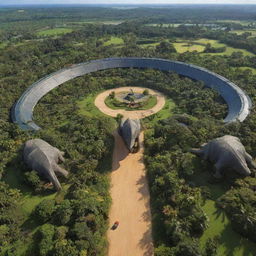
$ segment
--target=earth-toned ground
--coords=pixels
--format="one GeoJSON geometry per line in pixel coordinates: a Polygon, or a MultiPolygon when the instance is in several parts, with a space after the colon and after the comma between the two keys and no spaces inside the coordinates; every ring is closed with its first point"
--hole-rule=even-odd
{"type": "Polygon", "coordinates": [[[165,103],[165,99],[164,95],[159,92],[147,88],[139,87],[122,87],[118,88],[107,90],[103,92],[96,97],[95,102],[94,102],[97,108],[107,115],[114,117],[118,114],[119,114],[123,115],[125,119],[126,118],[130,117],[132,119],[141,119],[156,113],[164,107],[165,103]],[[131,88],[134,92],[141,93],[146,89],[148,89],[149,93],[149,94],[154,95],[157,97],[157,103],[153,108],[146,110],[127,111],[122,109],[115,110],[110,108],[105,104],[105,100],[109,95],[112,92],[118,93],[124,91],[130,91],[131,88]]]}
{"type": "MultiPolygon", "coordinates": [[[[140,135],[140,150],[135,154],[130,154],[119,134],[116,130],[114,133],[115,145],[113,156],[111,179],[111,187],[110,191],[112,202],[109,217],[109,229],[107,234],[109,243],[108,256],[151,256],[154,254],[151,225],[150,199],[145,167],[143,161],[143,131],[140,135]],[[119,221],[119,225],[117,229],[113,230],[111,228],[115,221],[119,221]]],[[[134,92],[142,93],[147,88],[135,87],[124,87],[120,88],[108,90],[98,95],[95,100],[95,104],[99,110],[108,115],[114,117],[118,114],[122,114],[125,118],[140,119],[158,112],[165,106],[165,98],[161,93],[148,89],[150,94],[157,96],[157,104],[152,108],[148,110],[142,110],[128,111],[119,109],[115,110],[107,107],[104,101],[109,94],[114,90],[116,94],[122,91],[128,91],[132,88],[134,92]]]]}
{"type": "MultiPolygon", "coordinates": [[[[111,177],[111,190],[112,204],[109,217],[110,225],[108,233],[109,249],[108,256],[153,256],[153,245],[151,231],[151,217],[149,201],[149,194],[148,185],[146,177],[145,167],[143,161],[143,146],[142,144],[139,152],[135,154],[129,154],[128,150],[119,134],[115,131],[114,135],[115,139],[115,147],[113,157],[113,161],[111,177]],[[120,224],[116,230],[111,230],[111,227],[115,221],[119,221],[120,224]]],[[[141,132],[140,141],[143,141],[143,134],[141,132]]]]}

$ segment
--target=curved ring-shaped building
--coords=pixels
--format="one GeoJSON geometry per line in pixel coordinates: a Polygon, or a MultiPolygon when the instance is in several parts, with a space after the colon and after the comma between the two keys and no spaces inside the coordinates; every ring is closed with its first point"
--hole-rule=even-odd
{"type": "Polygon", "coordinates": [[[232,122],[237,120],[242,122],[247,116],[250,110],[251,104],[250,98],[237,86],[225,78],[206,69],[193,65],[175,61],[153,58],[110,58],[91,61],[75,65],[60,70],[45,77],[31,85],[22,95],[13,108],[11,114],[13,122],[17,123],[23,130],[37,130],[41,128],[33,122],[33,110],[38,101],[46,94],[53,89],[65,82],[77,77],[96,71],[115,68],[149,68],[164,71],[173,71],[179,74],[196,80],[203,81],[205,85],[213,89],[217,90],[224,99],[228,105],[229,111],[224,121],[225,122],[232,122]]]}

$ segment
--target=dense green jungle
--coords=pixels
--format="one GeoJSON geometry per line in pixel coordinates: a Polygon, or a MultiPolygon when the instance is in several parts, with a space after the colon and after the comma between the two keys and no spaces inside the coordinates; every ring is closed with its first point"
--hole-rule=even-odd
{"type": "Polygon", "coordinates": [[[145,137],[144,159],[149,183],[155,256],[254,256],[256,249],[256,175],[244,178],[228,171],[221,181],[213,177],[213,165],[189,153],[189,149],[215,138],[228,134],[239,137],[248,152],[256,159],[256,115],[254,105],[256,98],[256,6],[251,6],[198,6],[140,7],[124,8],[76,6],[0,7],[0,207],[0,256],[99,256],[107,254],[108,213],[111,204],[109,176],[114,143],[112,132],[118,125],[119,119],[106,116],[95,107],[93,102],[97,94],[106,89],[125,86],[140,86],[155,89],[165,94],[167,105],[158,113],[142,120],[145,137]],[[225,77],[243,89],[252,99],[253,106],[250,114],[244,122],[222,123],[229,109],[218,93],[204,86],[202,82],[183,77],[173,72],[164,72],[148,69],[113,69],[89,74],[67,82],[44,96],[34,110],[34,119],[43,129],[37,132],[23,131],[9,119],[11,108],[27,87],[46,75],[73,64],[109,57],[135,57],[152,57],[176,60],[204,67],[225,77]],[[65,167],[70,173],[68,179],[60,178],[63,188],[59,193],[34,171],[29,170],[22,158],[23,143],[32,138],[41,138],[65,152],[65,167]]]}

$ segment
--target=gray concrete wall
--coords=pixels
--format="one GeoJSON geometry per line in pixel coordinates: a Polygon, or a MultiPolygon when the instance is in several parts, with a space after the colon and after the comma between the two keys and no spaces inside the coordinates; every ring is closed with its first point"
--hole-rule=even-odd
{"type": "Polygon", "coordinates": [[[162,59],[150,58],[137,58],[110,58],[86,62],[62,69],[41,79],[30,86],[23,94],[12,109],[11,114],[12,120],[25,130],[37,130],[41,128],[33,122],[33,110],[38,101],[46,94],[63,83],[77,77],[96,71],[115,68],[147,68],[156,69],[164,71],[173,71],[179,74],[196,80],[203,81],[207,87],[209,87],[219,92],[229,106],[228,114],[224,120],[224,122],[243,121],[250,112],[251,102],[250,98],[237,86],[225,78],[206,69],[193,65],[180,62],[162,59]]]}

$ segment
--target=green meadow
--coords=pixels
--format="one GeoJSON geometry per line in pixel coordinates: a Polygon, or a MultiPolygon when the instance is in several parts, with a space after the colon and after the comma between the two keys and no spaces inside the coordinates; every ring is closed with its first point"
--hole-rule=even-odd
{"type": "Polygon", "coordinates": [[[52,29],[47,29],[39,31],[37,33],[38,36],[54,36],[61,35],[69,33],[73,31],[73,29],[69,28],[54,28],[52,29]]]}
{"type": "Polygon", "coordinates": [[[122,38],[118,37],[111,36],[111,38],[105,42],[104,41],[104,46],[117,45],[122,45],[124,42],[122,38]]]}

